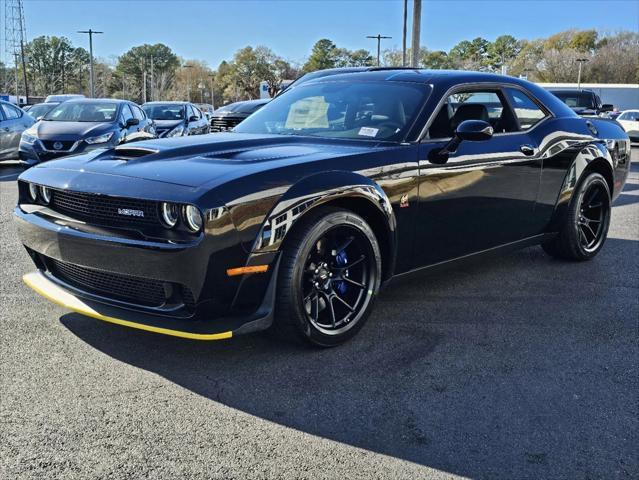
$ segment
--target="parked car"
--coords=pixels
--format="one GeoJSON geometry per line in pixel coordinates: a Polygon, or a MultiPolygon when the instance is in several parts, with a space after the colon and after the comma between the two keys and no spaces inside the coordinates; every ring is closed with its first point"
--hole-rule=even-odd
{"type": "Polygon", "coordinates": [[[67,155],[76,154],[99,148],[109,148],[120,144],[154,138],[156,137],[152,122],[138,105],[128,101],[109,99],[80,99],[78,100],[68,100],[56,106],[43,116],[42,119],[22,134],[19,149],[20,158],[30,164],[36,163],[67,155]]]}
{"type": "Polygon", "coordinates": [[[193,135],[197,135],[209,133],[210,129],[208,120],[204,114],[193,104],[186,102],[148,102],[142,105],[142,109],[146,112],[147,116],[154,121],[156,131],[160,138],[168,137],[166,138],[193,135]]]}
{"type": "Polygon", "coordinates": [[[617,118],[617,120],[622,126],[633,142],[639,142],[639,110],[627,110],[622,112],[617,118]]]}
{"type": "Polygon", "coordinates": [[[549,89],[550,92],[571,108],[578,114],[584,116],[592,115],[596,116],[606,112],[611,112],[615,108],[610,104],[603,104],[599,96],[593,90],[577,89],[549,89]]]}
{"type": "Polygon", "coordinates": [[[215,107],[211,104],[199,103],[195,104],[195,105],[206,117],[210,124],[210,122],[211,118],[214,111],[215,111],[215,107]]]}
{"type": "Polygon", "coordinates": [[[342,344],[362,328],[381,286],[393,277],[426,268],[437,268],[484,255],[540,243],[552,257],[587,261],[601,251],[607,236],[612,204],[624,186],[631,162],[628,136],[616,121],[582,118],[543,88],[521,79],[484,73],[392,70],[336,75],[310,81],[276,98],[230,132],[208,136],[140,142],[133,151],[127,145],[48,163],[21,173],[15,214],[18,232],[38,270],[23,277],[34,290],[67,308],[105,321],[164,334],[203,340],[223,339],[273,326],[279,333],[323,346],[342,344]],[[498,102],[500,110],[487,108],[498,102]]]}
{"type": "Polygon", "coordinates": [[[18,148],[21,136],[23,132],[34,124],[35,120],[18,107],[8,102],[0,100],[0,161],[12,159],[18,159],[18,148]]]}
{"type": "Polygon", "coordinates": [[[37,120],[38,120],[51,110],[51,109],[56,106],[61,102],[52,102],[46,103],[39,103],[31,106],[31,107],[27,112],[30,116],[37,120]]]}
{"type": "Polygon", "coordinates": [[[211,120],[211,132],[222,132],[231,130],[250,115],[258,110],[268,103],[271,99],[260,99],[256,100],[251,100],[232,103],[217,109],[213,113],[211,120]]]}
{"type": "Polygon", "coordinates": [[[75,100],[87,98],[81,94],[56,94],[54,95],[50,95],[45,98],[45,103],[49,103],[56,102],[61,103],[70,100],[75,100]]]}

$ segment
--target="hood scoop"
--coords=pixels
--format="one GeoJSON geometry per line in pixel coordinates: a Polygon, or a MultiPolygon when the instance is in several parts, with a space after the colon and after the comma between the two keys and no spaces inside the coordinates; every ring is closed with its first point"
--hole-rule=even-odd
{"type": "Polygon", "coordinates": [[[114,158],[122,160],[127,160],[139,158],[152,154],[158,153],[160,151],[154,148],[125,145],[126,146],[119,146],[114,149],[114,158]]]}
{"type": "Polygon", "coordinates": [[[244,149],[237,149],[217,152],[205,155],[202,157],[218,160],[227,160],[247,163],[258,162],[310,155],[318,152],[317,148],[301,145],[288,145],[284,146],[276,146],[260,148],[244,149]]]}

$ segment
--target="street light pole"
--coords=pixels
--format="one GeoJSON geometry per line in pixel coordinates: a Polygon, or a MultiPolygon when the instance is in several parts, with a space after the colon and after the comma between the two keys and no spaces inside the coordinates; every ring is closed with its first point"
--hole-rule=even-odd
{"type": "Polygon", "coordinates": [[[412,41],[411,44],[411,67],[415,68],[419,68],[420,41],[421,19],[421,0],[414,0],[413,9],[412,41]]]}
{"type": "Polygon", "coordinates": [[[94,31],[90,29],[86,31],[78,31],[78,33],[88,34],[89,36],[90,63],[90,97],[93,98],[95,97],[94,68],[92,38],[94,34],[102,34],[105,32],[98,31],[94,31]]]}
{"type": "Polygon", "coordinates": [[[390,39],[393,37],[387,36],[383,36],[379,34],[375,36],[368,36],[365,38],[373,39],[377,39],[377,65],[379,68],[380,64],[380,48],[381,40],[384,39],[390,39]]]}
{"type": "Polygon", "coordinates": [[[581,81],[582,67],[583,63],[585,63],[589,61],[589,59],[585,58],[579,58],[575,60],[578,62],[578,77],[577,81],[578,85],[578,89],[581,89],[581,81]]]}
{"type": "Polygon", "coordinates": [[[403,11],[403,29],[402,52],[402,66],[405,67],[407,66],[407,10],[407,6],[408,0],[404,0],[403,11]]]}
{"type": "Polygon", "coordinates": [[[190,70],[194,67],[191,65],[184,65],[183,68],[187,69],[187,84],[188,100],[190,103],[191,99],[191,75],[190,70]]]}

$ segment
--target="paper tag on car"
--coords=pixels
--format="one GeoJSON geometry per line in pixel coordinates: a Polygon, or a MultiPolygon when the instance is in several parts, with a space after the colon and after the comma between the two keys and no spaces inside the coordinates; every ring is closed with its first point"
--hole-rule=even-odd
{"type": "Polygon", "coordinates": [[[370,137],[375,137],[377,134],[379,130],[377,128],[367,127],[361,127],[358,133],[358,135],[370,137]]]}

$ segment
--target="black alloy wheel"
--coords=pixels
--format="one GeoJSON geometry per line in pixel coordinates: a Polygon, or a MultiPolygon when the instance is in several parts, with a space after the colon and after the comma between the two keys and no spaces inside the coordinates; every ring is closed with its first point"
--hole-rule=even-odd
{"type": "Polygon", "coordinates": [[[351,212],[331,208],[316,212],[294,230],[283,252],[278,285],[278,297],[276,326],[287,327],[311,343],[322,346],[333,346],[342,343],[353,336],[363,325],[371,309],[373,300],[379,289],[381,269],[381,256],[375,234],[361,217],[351,212]]]}
{"type": "Polygon", "coordinates": [[[545,251],[552,256],[563,259],[584,261],[593,258],[601,249],[607,237],[611,215],[611,198],[608,184],[602,175],[591,171],[584,179],[573,194],[566,221],[556,238],[542,244],[545,251]]]}

